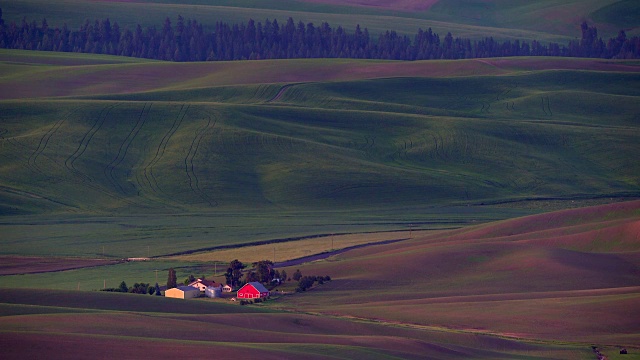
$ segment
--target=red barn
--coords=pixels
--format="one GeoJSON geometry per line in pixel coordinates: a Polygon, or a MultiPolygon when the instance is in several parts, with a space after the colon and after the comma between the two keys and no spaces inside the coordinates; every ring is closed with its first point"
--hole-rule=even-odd
{"type": "Polygon", "coordinates": [[[257,282],[251,282],[246,284],[238,290],[237,295],[237,299],[245,299],[264,298],[269,296],[269,292],[261,283],[257,282]]]}

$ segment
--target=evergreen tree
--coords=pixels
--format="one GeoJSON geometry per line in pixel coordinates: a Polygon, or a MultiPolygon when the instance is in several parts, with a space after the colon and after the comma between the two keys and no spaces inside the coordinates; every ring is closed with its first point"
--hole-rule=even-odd
{"type": "Polygon", "coordinates": [[[302,274],[298,268],[294,273],[292,278],[294,279],[292,280],[298,281],[302,278],[302,274]]]}
{"type": "Polygon", "coordinates": [[[399,60],[446,59],[517,56],[573,56],[615,58],[640,58],[640,37],[636,36],[629,38],[623,30],[617,36],[606,41],[598,37],[597,29],[584,22],[580,25],[581,35],[580,40],[570,41],[566,46],[555,43],[543,44],[535,40],[530,43],[518,40],[500,42],[490,37],[476,41],[455,37],[450,32],[442,39],[429,28],[426,32],[421,29],[411,38],[390,30],[371,38],[368,29],[356,25],[352,34],[340,25],[335,29],[325,22],[317,27],[312,23],[295,22],[289,17],[282,27],[276,19],[266,20],[264,24],[250,19],[247,24],[216,23],[214,32],[206,33],[197,21],[178,16],[175,29],[167,16],[159,31],[154,27],[135,26],[133,31],[127,28],[123,29],[108,19],[91,21],[87,20],[76,30],[69,29],[66,24],[61,29],[51,27],[45,18],[39,23],[33,20],[29,23],[25,17],[20,23],[5,23],[0,7],[0,48],[95,53],[101,53],[175,61],[216,61],[223,60],[293,58],[317,58],[338,57],[399,60]]]}
{"type": "Polygon", "coordinates": [[[172,268],[170,268],[168,272],[167,289],[169,289],[177,287],[177,279],[175,270],[172,268]]]}

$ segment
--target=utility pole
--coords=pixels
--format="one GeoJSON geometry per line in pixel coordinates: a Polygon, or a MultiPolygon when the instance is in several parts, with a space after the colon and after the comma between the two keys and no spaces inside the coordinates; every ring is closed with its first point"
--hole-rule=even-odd
{"type": "Polygon", "coordinates": [[[276,261],[276,248],[274,245],[273,252],[273,262],[275,265],[276,261]]]}
{"type": "Polygon", "coordinates": [[[147,258],[150,258],[150,247],[148,244],[147,249],[148,250],[147,253],[148,254],[147,258]]]}
{"type": "Polygon", "coordinates": [[[331,240],[331,250],[335,249],[334,248],[334,235],[336,234],[332,233],[331,240]]]}
{"type": "Polygon", "coordinates": [[[106,279],[104,279],[103,282],[103,289],[106,289],[106,279]]]}
{"type": "Polygon", "coordinates": [[[158,281],[158,271],[160,270],[154,270],[155,272],[156,284],[158,281]]]}

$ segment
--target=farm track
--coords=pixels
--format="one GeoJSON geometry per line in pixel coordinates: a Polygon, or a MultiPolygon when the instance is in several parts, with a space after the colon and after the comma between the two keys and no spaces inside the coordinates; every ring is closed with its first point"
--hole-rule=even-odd
{"type": "Polygon", "coordinates": [[[143,169],[143,175],[153,192],[162,192],[158,184],[157,178],[155,176],[153,171],[155,166],[163,157],[167,147],[168,143],[181,125],[191,105],[183,105],[181,107],[177,116],[168,132],[164,135],[157,149],[153,159],[143,169]]]}
{"type": "Polygon", "coordinates": [[[115,177],[114,172],[117,167],[123,162],[127,154],[129,147],[142,128],[150,111],[152,105],[145,103],[136,123],[120,146],[116,157],[105,167],[103,172],[113,187],[118,189],[120,193],[126,196],[128,194],[115,177]]]}
{"type": "Polygon", "coordinates": [[[113,104],[102,109],[97,120],[92,126],[84,135],[75,151],[65,160],[64,165],[69,171],[83,179],[82,182],[85,180],[89,182],[93,182],[92,178],[76,169],[74,164],[85,152],[87,149],[89,144],[97,132],[98,132],[105,122],[111,110],[119,104],[113,104]]]}
{"type": "Polygon", "coordinates": [[[211,198],[201,189],[198,176],[195,170],[194,160],[199,150],[200,145],[205,134],[216,126],[217,120],[213,120],[209,114],[207,123],[201,130],[197,131],[195,136],[192,141],[187,155],[184,160],[186,174],[189,180],[189,186],[191,191],[207,202],[209,206],[214,207],[218,205],[217,201],[211,198]]]}

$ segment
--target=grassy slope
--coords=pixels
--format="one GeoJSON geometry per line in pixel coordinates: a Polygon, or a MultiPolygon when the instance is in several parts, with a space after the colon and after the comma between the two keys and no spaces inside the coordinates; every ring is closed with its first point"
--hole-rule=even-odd
{"type": "Polygon", "coordinates": [[[545,214],[440,233],[394,244],[360,249],[317,263],[299,267],[304,274],[331,274],[333,281],[303,295],[284,298],[278,305],[326,313],[439,326],[456,329],[473,329],[528,338],[640,346],[637,319],[640,314],[640,244],[638,240],[640,201],[545,214]]]}
{"type": "MultiPolygon", "coordinates": [[[[30,63],[18,79],[10,73],[1,78],[4,97],[77,95],[58,99],[17,99],[2,101],[2,209],[5,214],[62,212],[79,214],[73,220],[39,219],[37,223],[54,227],[29,228],[29,217],[7,225],[5,243],[19,253],[43,252],[64,255],[100,254],[102,244],[112,256],[143,256],[150,245],[155,255],[225,244],[331,232],[374,231],[394,223],[404,228],[412,222],[432,224],[454,215],[448,210],[435,211],[433,205],[472,205],[546,197],[574,198],[636,195],[640,170],[632,155],[637,149],[637,80],[637,63],[574,59],[512,59],[409,63],[346,60],[224,63],[207,64],[109,63],[111,58],[99,57],[93,65],[55,54],[30,58],[28,52],[3,51],[7,64],[30,63]],[[209,212],[209,217],[189,219],[189,223],[180,225],[181,217],[96,219],[82,214],[126,215],[148,213],[209,212]],[[221,212],[275,209],[286,218],[256,214],[239,215],[230,222],[221,212]],[[247,219],[254,222],[253,229],[238,232],[247,219]],[[282,91],[278,79],[296,82],[282,91]],[[57,232],[56,242],[41,236],[57,232]],[[245,85],[228,86],[232,79],[245,85]],[[363,220],[354,213],[369,214],[363,220]],[[321,214],[325,222],[312,220],[321,214]],[[181,242],[168,241],[178,236],[181,242]]],[[[476,207],[455,217],[453,224],[515,215],[508,209],[485,210],[476,207]]]]}

